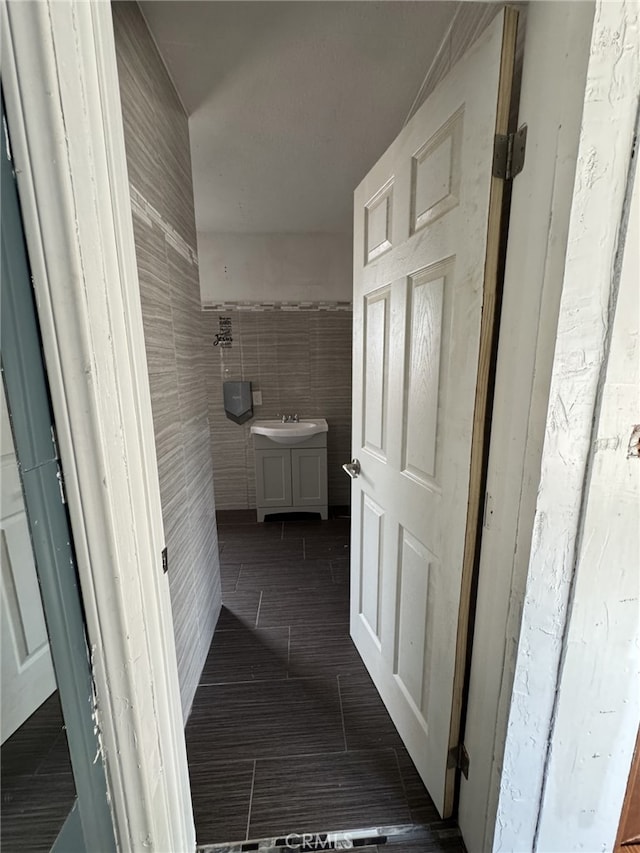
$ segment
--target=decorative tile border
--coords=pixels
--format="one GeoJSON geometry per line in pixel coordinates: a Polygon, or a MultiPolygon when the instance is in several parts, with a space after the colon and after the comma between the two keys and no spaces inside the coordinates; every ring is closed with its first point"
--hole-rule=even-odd
{"type": "Polygon", "coordinates": [[[166,241],[183,257],[194,266],[198,266],[197,253],[180,235],[143,196],[134,186],[130,184],[130,195],[132,212],[146,221],[148,225],[155,224],[161,229],[165,236],[166,241]]]}
{"type": "Polygon", "coordinates": [[[226,301],[225,302],[207,303],[202,306],[202,311],[225,312],[241,311],[256,312],[278,311],[285,312],[324,311],[335,312],[340,311],[349,312],[353,310],[352,301],[288,301],[276,302],[268,301],[262,302],[240,301],[236,302],[226,301]]]}

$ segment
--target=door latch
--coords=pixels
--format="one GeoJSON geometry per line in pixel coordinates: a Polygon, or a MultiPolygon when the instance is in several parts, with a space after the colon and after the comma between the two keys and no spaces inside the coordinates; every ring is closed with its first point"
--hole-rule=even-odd
{"type": "Polygon", "coordinates": [[[358,459],[353,459],[350,463],[346,463],[342,465],[343,470],[346,472],[351,479],[356,479],[360,475],[361,471],[361,467],[358,459]]]}

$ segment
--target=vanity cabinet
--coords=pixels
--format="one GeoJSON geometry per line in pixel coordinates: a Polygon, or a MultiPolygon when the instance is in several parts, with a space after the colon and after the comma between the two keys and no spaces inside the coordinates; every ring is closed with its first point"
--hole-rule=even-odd
{"type": "Polygon", "coordinates": [[[323,519],[328,518],[326,433],[321,433],[293,446],[277,444],[264,436],[254,435],[256,466],[256,489],[257,521],[262,522],[269,513],[310,512],[319,513],[323,519]]]}

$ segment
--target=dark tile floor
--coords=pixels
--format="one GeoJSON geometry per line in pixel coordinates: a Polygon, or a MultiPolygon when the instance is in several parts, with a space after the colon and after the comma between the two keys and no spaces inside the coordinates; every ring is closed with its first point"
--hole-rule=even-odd
{"type": "Polygon", "coordinates": [[[76,794],[57,690],[0,748],[2,802],[1,807],[1,845],[3,851],[39,853],[50,850],[76,798],[76,794]]]}
{"type": "Polygon", "coordinates": [[[301,833],[392,826],[411,827],[410,835],[362,851],[391,850],[397,853],[426,853],[430,851],[465,851],[454,821],[441,821],[349,637],[349,519],[336,517],[328,521],[292,520],[291,516],[258,524],[252,511],[218,512],[223,591],[223,608],[186,729],[187,744],[198,845],[219,844],[301,833]]]}

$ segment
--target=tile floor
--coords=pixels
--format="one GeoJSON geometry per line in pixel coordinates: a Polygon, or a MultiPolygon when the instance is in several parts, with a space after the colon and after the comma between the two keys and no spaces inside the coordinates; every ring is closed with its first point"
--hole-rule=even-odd
{"type": "Polygon", "coordinates": [[[75,788],[57,691],[1,746],[0,753],[2,798],[1,811],[1,850],[13,853],[26,850],[30,853],[43,853],[50,850],[76,798],[75,788]]]}
{"type": "Polygon", "coordinates": [[[349,637],[349,519],[292,520],[290,516],[258,524],[252,511],[218,512],[223,592],[223,608],[186,729],[187,744],[198,845],[220,844],[300,833],[392,826],[411,827],[410,834],[377,847],[360,847],[362,851],[391,850],[397,853],[426,853],[430,851],[465,851],[454,821],[441,821],[349,637]]]}

